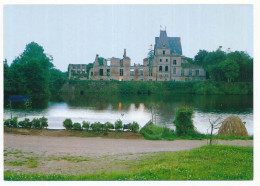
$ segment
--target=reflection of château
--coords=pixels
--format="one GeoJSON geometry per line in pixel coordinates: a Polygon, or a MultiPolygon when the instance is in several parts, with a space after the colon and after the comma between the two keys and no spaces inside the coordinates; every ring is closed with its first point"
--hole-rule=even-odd
{"type": "Polygon", "coordinates": [[[150,57],[143,59],[143,65],[135,65],[131,67],[130,58],[126,56],[126,49],[124,52],[123,59],[115,58],[105,59],[96,55],[96,56],[93,68],[90,69],[89,73],[89,77],[84,76],[86,73],[86,65],[81,64],[79,65],[69,64],[69,78],[73,78],[80,77],[80,79],[104,80],[135,81],[167,81],[171,80],[176,81],[191,81],[204,80],[206,75],[204,70],[202,67],[192,64],[187,61],[187,57],[183,56],[182,53],[181,41],[180,37],[168,37],[166,31],[160,30],[160,37],[155,37],[155,41],[154,52],[152,52],[150,57]]]}

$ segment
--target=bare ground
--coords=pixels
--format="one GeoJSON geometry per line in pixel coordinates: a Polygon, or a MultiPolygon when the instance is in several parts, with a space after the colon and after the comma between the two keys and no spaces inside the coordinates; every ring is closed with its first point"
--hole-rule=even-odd
{"type": "MultiPolygon", "coordinates": [[[[127,162],[128,160],[133,161],[136,165],[143,158],[149,156],[153,156],[154,152],[167,151],[181,151],[199,147],[207,144],[207,140],[186,140],[164,141],[158,141],[139,139],[106,139],[98,137],[64,137],[20,135],[21,134],[4,133],[4,145],[5,155],[4,159],[5,163],[4,169],[16,171],[46,173],[55,173],[84,174],[104,171],[122,170],[126,171],[132,167],[127,162]]],[[[214,143],[228,145],[253,146],[253,140],[237,140],[229,141],[219,140],[214,143]]]]}

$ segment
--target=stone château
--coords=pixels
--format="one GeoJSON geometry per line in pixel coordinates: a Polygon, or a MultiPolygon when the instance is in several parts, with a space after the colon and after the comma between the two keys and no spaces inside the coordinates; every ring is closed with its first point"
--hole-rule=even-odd
{"type": "Polygon", "coordinates": [[[88,77],[87,76],[87,64],[70,64],[68,71],[68,78],[75,78],[97,80],[108,80],[131,81],[196,81],[205,80],[206,76],[205,70],[201,67],[188,62],[188,58],[182,55],[181,37],[168,37],[166,31],[161,29],[159,37],[155,37],[155,43],[154,50],[151,51],[149,57],[143,59],[143,65],[137,64],[131,65],[131,60],[126,54],[126,49],[124,49],[123,59],[111,57],[109,60],[98,56],[97,54],[94,63],[93,68],[90,69],[88,77]]]}

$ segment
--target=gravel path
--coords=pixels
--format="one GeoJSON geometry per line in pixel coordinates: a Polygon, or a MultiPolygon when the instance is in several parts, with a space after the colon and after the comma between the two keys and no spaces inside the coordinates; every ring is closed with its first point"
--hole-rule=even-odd
{"type": "MultiPolygon", "coordinates": [[[[186,150],[199,147],[207,144],[207,140],[186,140],[164,141],[141,140],[139,139],[110,139],[98,138],[64,137],[57,137],[35,136],[29,136],[9,134],[4,134],[4,148],[10,150],[20,150],[24,152],[32,152],[36,154],[54,155],[67,153],[76,156],[81,156],[85,155],[92,156],[115,155],[115,154],[132,153],[156,152],[163,151],[179,151],[186,150]]],[[[241,140],[227,141],[221,140],[216,142],[218,144],[234,145],[247,146],[253,146],[253,140],[241,140]]]]}

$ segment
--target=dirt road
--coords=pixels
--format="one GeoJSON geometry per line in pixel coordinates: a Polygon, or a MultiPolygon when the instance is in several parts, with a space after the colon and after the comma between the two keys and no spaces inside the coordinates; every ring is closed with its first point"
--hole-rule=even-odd
{"type": "MultiPolygon", "coordinates": [[[[161,151],[179,151],[186,150],[199,147],[207,144],[207,140],[186,140],[164,141],[159,141],[136,139],[107,139],[94,137],[92,138],[70,137],[58,137],[36,136],[30,136],[10,134],[4,133],[4,149],[9,150],[19,150],[25,152],[32,152],[36,154],[54,155],[63,154],[69,154],[75,156],[83,156],[85,155],[94,157],[106,155],[111,155],[129,153],[160,152],[161,151]]],[[[214,143],[221,144],[232,145],[249,146],[253,146],[253,140],[241,140],[227,141],[221,140],[214,143]]]]}

